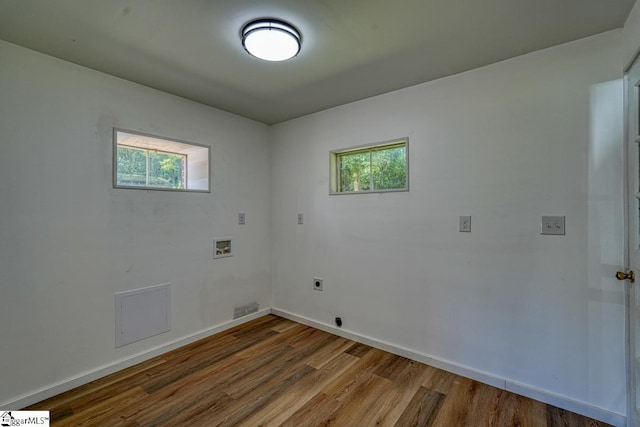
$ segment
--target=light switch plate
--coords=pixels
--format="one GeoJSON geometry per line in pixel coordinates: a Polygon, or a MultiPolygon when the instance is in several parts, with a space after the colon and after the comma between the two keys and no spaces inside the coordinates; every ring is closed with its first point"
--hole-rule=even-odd
{"type": "Polygon", "coordinates": [[[459,219],[459,231],[462,232],[471,232],[471,216],[460,216],[459,219]]]}
{"type": "Polygon", "coordinates": [[[303,225],[304,223],[304,214],[302,213],[298,213],[297,216],[297,224],[299,225],[303,225]]]}
{"type": "Polygon", "coordinates": [[[238,212],[238,224],[241,225],[245,225],[245,214],[244,212],[240,212],[239,214],[238,212]]]}
{"type": "Polygon", "coordinates": [[[565,216],[542,216],[541,223],[541,235],[565,235],[565,216]]]}

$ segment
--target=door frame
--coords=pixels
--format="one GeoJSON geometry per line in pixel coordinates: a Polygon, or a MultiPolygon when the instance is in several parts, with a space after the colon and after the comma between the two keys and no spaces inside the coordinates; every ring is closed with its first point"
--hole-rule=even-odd
{"type": "MultiPolygon", "coordinates": [[[[631,250],[632,246],[630,209],[632,205],[632,199],[631,190],[633,183],[630,182],[630,162],[639,160],[633,157],[632,147],[636,138],[630,133],[630,112],[631,108],[638,108],[631,105],[632,100],[629,96],[632,87],[636,85],[635,81],[631,81],[630,71],[637,62],[640,66],[640,46],[623,70],[623,138],[624,142],[623,153],[624,157],[623,164],[623,209],[624,213],[623,222],[624,229],[623,238],[623,270],[628,272],[631,267],[631,250]]],[[[631,318],[631,307],[633,294],[632,284],[624,280],[624,302],[625,352],[626,392],[626,420],[627,426],[634,427],[631,423],[635,417],[635,393],[634,389],[635,383],[633,378],[635,362],[631,355],[633,350],[631,336],[632,331],[631,318]]]]}

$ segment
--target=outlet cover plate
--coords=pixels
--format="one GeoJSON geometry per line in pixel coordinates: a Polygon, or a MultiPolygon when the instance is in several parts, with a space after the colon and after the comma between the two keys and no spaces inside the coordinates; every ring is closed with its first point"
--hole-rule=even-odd
{"type": "Polygon", "coordinates": [[[471,216],[460,216],[459,221],[459,231],[462,232],[471,232],[471,216]]]}
{"type": "Polygon", "coordinates": [[[323,291],[323,279],[319,278],[313,278],[313,289],[319,291],[323,291]]]}
{"type": "Polygon", "coordinates": [[[245,225],[246,221],[245,213],[243,212],[239,212],[238,215],[238,224],[241,225],[245,225]]]}
{"type": "Polygon", "coordinates": [[[565,216],[542,216],[541,221],[541,235],[565,235],[565,216]]]}

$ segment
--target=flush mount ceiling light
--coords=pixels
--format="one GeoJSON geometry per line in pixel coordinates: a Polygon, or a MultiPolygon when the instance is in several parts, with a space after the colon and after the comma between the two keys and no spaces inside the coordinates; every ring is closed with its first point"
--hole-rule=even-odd
{"type": "Polygon", "coordinates": [[[248,53],[258,58],[269,61],[283,61],[294,57],[299,53],[301,46],[301,37],[299,31],[289,24],[283,21],[272,19],[259,19],[250,22],[243,27],[242,32],[242,42],[243,46],[248,53]]]}

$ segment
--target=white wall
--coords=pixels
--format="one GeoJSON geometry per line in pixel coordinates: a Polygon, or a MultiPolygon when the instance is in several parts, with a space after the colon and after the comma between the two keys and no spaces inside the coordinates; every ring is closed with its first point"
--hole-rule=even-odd
{"type": "Polygon", "coordinates": [[[487,378],[503,379],[507,388],[548,397],[559,394],[561,404],[573,401],[622,416],[625,411],[623,288],[611,278],[622,262],[622,119],[621,34],[618,30],[280,124],[272,128],[272,220],[276,251],[273,256],[274,307],[319,323],[332,324],[334,316],[342,315],[345,330],[467,368],[487,378]],[[410,193],[329,196],[329,150],[409,136],[410,140],[410,193]],[[566,215],[566,236],[540,236],[540,215],[566,215]],[[472,233],[458,233],[458,216],[472,215],[472,233]],[[324,292],[313,291],[311,277],[324,278],[324,292]],[[296,212],[305,212],[305,225],[296,226],[296,212]]]}
{"type": "Polygon", "coordinates": [[[271,302],[269,241],[270,175],[267,126],[0,41],[0,308],[0,369],[1,375],[0,404],[73,377],[231,320],[234,306],[255,301],[268,308],[271,302]],[[112,189],[112,130],[113,126],[212,146],[212,194],[204,194],[112,189]],[[114,293],[167,282],[173,283],[173,331],[116,350],[114,328],[114,293]],[[213,261],[213,238],[232,236],[235,256],[213,261]],[[247,225],[237,226],[238,211],[247,213],[247,225]]]}

